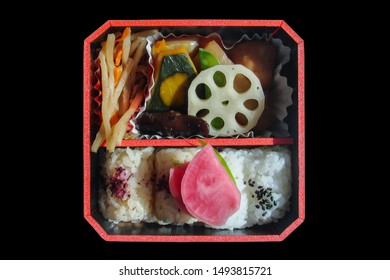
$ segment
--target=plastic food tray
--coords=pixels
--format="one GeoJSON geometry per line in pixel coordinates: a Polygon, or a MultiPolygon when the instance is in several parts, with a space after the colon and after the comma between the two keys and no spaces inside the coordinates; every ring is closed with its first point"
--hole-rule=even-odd
{"type": "MultiPolygon", "coordinates": [[[[84,102],[83,127],[84,191],[84,217],[101,237],[105,240],[110,241],[136,242],[140,241],[151,242],[251,242],[282,241],[288,236],[304,221],[305,215],[305,127],[304,104],[304,42],[287,23],[281,20],[109,20],[84,40],[84,102]],[[116,30],[121,30],[129,25],[134,32],[154,28],[167,28],[185,30],[185,34],[208,34],[213,32],[235,35],[245,33],[250,36],[254,34],[272,33],[274,38],[280,38],[285,46],[291,47],[290,61],[282,67],[282,75],[287,77],[288,85],[293,89],[292,98],[293,104],[288,107],[288,116],[283,120],[287,123],[291,138],[224,138],[206,139],[212,146],[251,147],[270,145],[288,145],[292,152],[292,192],[290,209],[283,218],[276,223],[235,230],[219,230],[193,226],[161,226],[157,224],[139,223],[111,223],[104,218],[98,208],[98,174],[97,165],[98,156],[90,151],[91,144],[96,134],[98,127],[93,123],[94,95],[93,82],[94,60],[96,50],[108,34],[116,30]]],[[[121,146],[138,147],[154,146],[159,147],[171,147],[200,146],[197,139],[146,139],[144,140],[123,140],[121,146]]]]}

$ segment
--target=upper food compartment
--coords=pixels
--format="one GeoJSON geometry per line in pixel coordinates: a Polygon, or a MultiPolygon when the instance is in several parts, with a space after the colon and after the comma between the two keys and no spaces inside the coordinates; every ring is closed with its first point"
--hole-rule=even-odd
{"type": "Polygon", "coordinates": [[[238,25],[233,21],[198,21],[198,26],[185,26],[185,21],[169,21],[169,25],[164,25],[164,21],[149,21],[146,27],[142,21],[109,21],[85,40],[85,66],[89,75],[85,80],[85,90],[91,102],[84,107],[90,109],[88,123],[90,132],[89,139],[97,148],[103,142],[111,149],[129,139],[192,138],[276,138],[297,137],[298,112],[297,108],[298,94],[298,47],[300,38],[282,21],[263,21],[264,26],[259,26],[258,21],[240,21],[238,25]]]}

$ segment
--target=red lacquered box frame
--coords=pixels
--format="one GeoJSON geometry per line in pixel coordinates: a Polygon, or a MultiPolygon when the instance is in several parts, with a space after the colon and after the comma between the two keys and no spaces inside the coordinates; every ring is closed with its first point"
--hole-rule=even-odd
{"type": "MultiPolygon", "coordinates": [[[[284,20],[110,20],[105,23],[84,40],[84,90],[83,139],[84,179],[84,217],[101,237],[105,240],[110,241],[137,242],[141,241],[146,242],[249,242],[282,241],[289,235],[304,221],[305,215],[305,126],[304,103],[304,42],[284,20]],[[253,138],[231,139],[206,139],[209,143],[215,146],[251,146],[274,145],[297,145],[297,160],[292,164],[297,164],[297,200],[298,204],[297,211],[297,218],[280,233],[276,234],[259,234],[253,233],[240,235],[220,234],[200,235],[188,234],[169,235],[148,233],[144,234],[108,234],[106,230],[93,216],[97,209],[92,207],[91,188],[91,124],[92,76],[93,63],[91,49],[91,44],[110,28],[127,26],[136,27],[173,27],[178,26],[207,27],[271,27],[277,30],[282,29],[297,45],[296,55],[297,71],[297,102],[296,106],[297,114],[297,134],[292,138],[253,138]]],[[[198,146],[199,142],[195,139],[159,139],[157,140],[128,140],[122,142],[122,146],[140,147],[151,146],[198,146]]]]}

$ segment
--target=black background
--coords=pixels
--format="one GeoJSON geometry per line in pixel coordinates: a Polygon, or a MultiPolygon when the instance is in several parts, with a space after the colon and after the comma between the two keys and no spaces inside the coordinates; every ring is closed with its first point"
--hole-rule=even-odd
{"type": "MultiPolygon", "coordinates": [[[[34,77],[28,91],[23,93],[26,97],[25,106],[29,113],[23,119],[23,130],[18,133],[22,136],[16,146],[23,149],[22,155],[25,159],[20,164],[20,158],[13,157],[7,176],[6,192],[2,195],[3,221],[1,230],[3,243],[10,245],[0,250],[1,258],[6,259],[220,259],[389,259],[389,231],[376,221],[383,216],[381,206],[384,202],[380,190],[384,184],[367,176],[374,166],[366,159],[372,150],[369,138],[363,137],[359,118],[352,117],[349,108],[359,106],[351,96],[354,92],[346,81],[345,69],[349,62],[348,47],[342,43],[354,32],[350,31],[346,37],[345,18],[337,16],[334,11],[326,17],[317,15],[322,5],[304,8],[307,12],[298,13],[288,9],[283,12],[275,5],[254,11],[248,6],[241,12],[199,14],[195,5],[192,14],[184,16],[181,12],[165,11],[152,16],[149,11],[131,8],[126,12],[99,15],[93,11],[76,14],[72,11],[63,16],[34,16],[33,34],[40,30],[40,35],[30,40],[29,76],[34,77]],[[154,18],[284,19],[305,41],[306,147],[306,218],[303,224],[282,242],[276,243],[133,243],[105,242],[83,218],[82,108],[83,94],[83,40],[109,19],[149,19],[154,18]],[[43,59],[35,58],[34,51],[37,44],[43,59]],[[43,51],[39,46],[39,37],[46,40],[43,51]],[[351,146],[351,136],[358,142],[351,146]]],[[[202,4],[197,4],[202,12],[208,9],[202,4]]]]}

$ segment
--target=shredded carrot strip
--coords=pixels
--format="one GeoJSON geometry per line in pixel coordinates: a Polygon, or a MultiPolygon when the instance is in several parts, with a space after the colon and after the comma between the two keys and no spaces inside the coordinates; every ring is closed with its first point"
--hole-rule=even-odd
{"type": "Polygon", "coordinates": [[[111,126],[115,125],[119,120],[119,117],[117,113],[114,113],[110,120],[110,122],[111,126]]]}
{"type": "Polygon", "coordinates": [[[136,94],[136,95],[132,101],[131,99],[131,102],[130,107],[129,107],[128,111],[131,111],[129,110],[131,107],[131,109],[133,112],[134,113],[136,111],[140,104],[143,99],[143,94],[142,90],[139,90],[136,94]]]}
{"type": "Polygon", "coordinates": [[[126,27],[124,31],[125,32],[123,32],[121,37],[115,40],[115,42],[120,42],[124,40],[124,38],[126,38],[130,33],[130,28],[128,27],[126,27]]]}
{"type": "Polygon", "coordinates": [[[118,66],[121,64],[122,55],[123,51],[121,48],[117,53],[115,59],[115,65],[118,66]]]}
{"type": "Polygon", "coordinates": [[[115,67],[114,70],[114,77],[115,87],[116,87],[119,81],[119,80],[121,77],[123,71],[123,67],[115,67]]]}
{"type": "Polygon", "coordinates": [[[129,121],[131,117],[135,112],[139,106],[142,101],[144,96],[142,90],[139,90],[136,94],[135,98],[132,100],[129,108],[126,112],[113,127],[113,132],[112,136],[108,139],[107,144],[107,149],[109,152],[113,152],[115,148],[116,144],[120,144],[126,131],[127,124],[129,121]]]}

